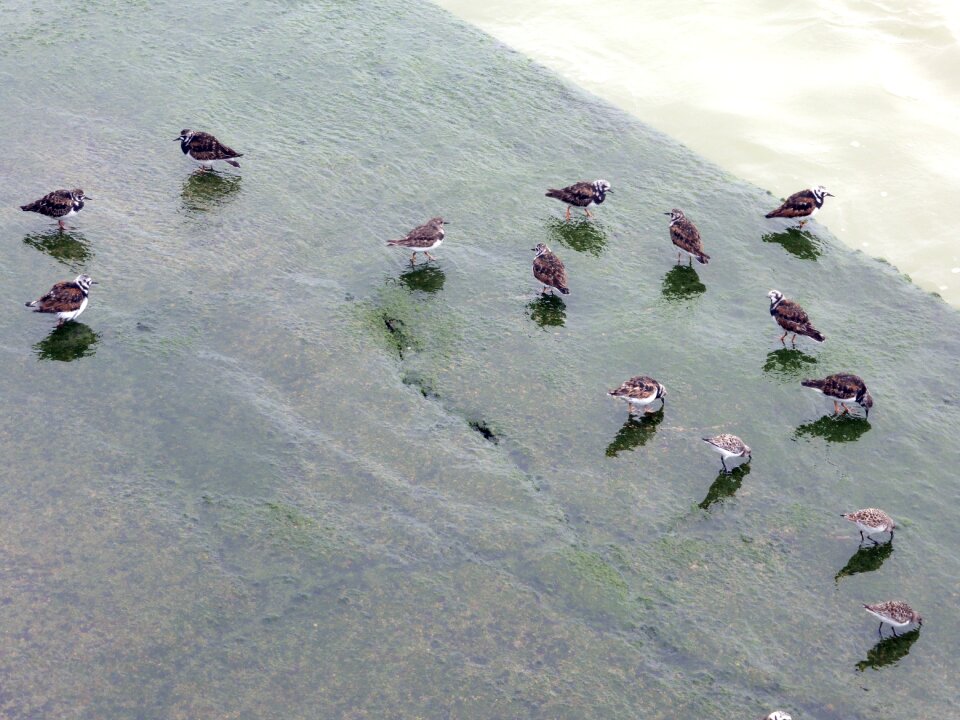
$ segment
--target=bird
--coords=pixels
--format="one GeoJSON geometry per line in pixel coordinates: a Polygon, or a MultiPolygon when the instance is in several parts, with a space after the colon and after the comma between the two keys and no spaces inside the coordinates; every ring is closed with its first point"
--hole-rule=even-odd
{"type": "Polygon", "coordinates": [[[74,320],[86,309],[91,285],[98,283],[85,274],[80,274],[73,280],[62,281],[57,283],[44,295],[39,299],[25,303],[27,307],[34,308],[34,312],[49,313],[56,313],[59,319],[58,327],[67,321],[74,320]]]}
{"type": "Polygon", "coordinates": [[[864,604],[863,608],[881,621],[877,632],[882,636],[882,628],[885,623],[891,626],[894,636],[897,636],[896,629],[905,627],[912,624],[923,625],[922,617],[905,602],[897,601],[887,601],[882,603],[872,604],[864,604]]]}
{"type": "Polygon", "coordinates": [[[82,189],[77,188],[72,190],[60,189],[49,193],[40,199],[26,205],[20,206],[20,210],[40,213],[53,218],[57,218],[60,230],[66,229],[63,219],[78,214],[84,206],[84,201],[91,199],[86,197],[82,189]]]}
{"type": "Polygon", "coordinates": [[[822,206],[826,196],[835,197],[830,193],[823,186],[819,185],[810,189],[806,189],[793,194],[776,209],[766,214],[766,218],[784,217],[789,218],[802,218],[799,225],[800,229],[809,219],[813,217],[822,206]]]}
{"type": "Polygon", "coordinates": [[[781,710],[776,710],[761,718],[761,720],[792,720],[792,716],[786,712],[781,710]]]}
{"type": "Polygon", "coordinates": [[[682,258],[681,251],[689,256],[691,266],[694,258],[701,264],[707,264],[711,257],[704,252],[699,232],[695,225],[685,216],[682,210],[676,208],[663,214],[670,215],[669,229],[672,243],[679,248],[677,264],[680,264],[682,258]]]}
{"type": "MultiPolygon", "coordinates": [[[[891,541],[892,541],[896,525],[893,520],[885,511],[875,508],[868,508],[842,514],[844,519],[856,524],[860,532],[861,543],[865,541],[864,532],[869,539],[871,534],[889,532],[891,541]]],[[[874,545],[880,545],[876,540],[870,538],[874,545]]]]}
{"type": "Polygon", "coordinates": [[[732,457],[746,457],[748,462],[752,459],[752,450],[740,438],[734,435],[725,433],[712,437],[705,437],[701,439],[710,446],[713,450],[721,455],[721,461],[725,472],[730,472],[725,463],[725,460],[732,457]]]}
{"type": "Polygon", "coordinates": [[[864,382],[859,376],[848,373],[837,373],[822,379],[806,379],[801,381],[801,385],[816,390],[834,401],[834,414],[840,413],[840,408],[847,415],[850,411],[848,404],[856,403],[864,409],[866,418],[873,405],[873,400],[864,382]]]}
{"type": "Polygon", "coordinates": [[[645,415],[654,412],[648,408],[657,400],[661,400],[661,410],[665,405],[666,388],[659,381],[647,376],[635,376],[624,382],[617,388],[608,392],[609,396],[623,398],[628,404],[628,412],[632,416],[635,408],[644,408],[645,415]]]}
{"type": "Polygon", "coordinates": [[[173,139],[180,142],[182,152],[200,165],[200,170],[213,169],[213,162],[220,160],[236,168],[240,168],[240,164],[233,158],[242,157],[243,153],[238,153],[231,148],[223,144],[215,137],[209,133],[187,129],[182,129],[179,137],[173,139]]]}
{"type": "Polygon", "coordinates": [[[447,222],[441,217],[434,217],[424,224],[413,229],[403,238],[388,241],[386,246],[398,246],[412,250],[412,255],[409,263],[414,264],[417,252],[423,252],[429,260],[436,260],[428,251],[435,249],[441,245],[444,239],[445,233],[444,227],[447,222]]]}
{"type": "Polygon", "coordinates": [[[545,293],[548,288],[555,288],[562,294],[566,295],[570,293],[566,271],[563,262],[543,243],[539,243],[532,249],[536,254],[533,263],[533,276],[546,286],[541,290],[541,295],[545,293]]]}
{"type": "Polygon", "coordinates": [[[593,182],[585,181],[579,182],[561,189],[548,189],[545,195],[566,202],[567,206],[565,220],[571,220],[571,206],[583,207],[587,217],[593,217],[589,210],[589,206],[603,204],[607,193],[613,193],[608,182],[599,178],[593,182]]]}
{"type": "Polygon", "coordinates": [[[777,290],[771,290],[768,294],[770,301],[770,313],[776,323],[785,331],[780,338],[781,343],[789,333],[793,333],[792,343],[795,343],[797,334],[808,336],[819,343],[825,341],[825,336],[813,327],[806,312],[795,302],[784,298],[782,293],[777,290]]]}

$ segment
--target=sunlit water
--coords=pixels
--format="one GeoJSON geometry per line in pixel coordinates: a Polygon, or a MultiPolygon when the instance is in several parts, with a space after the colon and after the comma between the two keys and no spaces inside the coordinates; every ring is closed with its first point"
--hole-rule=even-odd
{"type": "Polygon", "coordinates": [[[614,0],[587,3],[571,0],[438,0],[438,3],[575,82],[685,143],[698,153],[780,197],[814,184],[825,184],[834,194],[817,219],[847,244],[871,256],[886,258],[921,286],[960,306],[960,242],[953,210],[960,188],[960,5],[946,0],[895,1],[818,0],[802,3],[779,0],[737,0],[733,2],[614,0]]]}
{"type": "Polygon", "coordinates": [[[813,233],[784,231],[761,218],[773,198],[430,4],[382,0],[352,3],[7,3],[0,8],[0,266],[4,297],[0,330],[0,718],[48,718],[467,718],[606,719],[753,718],[777,706],[816,720],[952,717],[960,688],[954,668],[960,649],[960,530],[957,523],[958,313],[882,264],[850,251],[821,226],[813,233]],[[846,369],[863,374],[877,399],[869,420],[829,418],[829,403],[798,385],[802,378],[846,369]],[[58,329],[22,304],[80,270],[99,280],[81,322],[58,329]],[[594,222],[566,222],[545,187],[599,172],[620,180],[594,222]],[[172,140],[184,126],[209,129],[244,154],[241,170],[197,177],[172,140]],[[828,341],[783,347],[767,313],[771,286],[802,302],[828,341]],[[67,234],[16,207],[54,187],[77,185],[93,198],[67,234]],[[665,413],[634,422],[606,391],[638,372],[654,375],[670,390],[665,413]],[[438,213],[451,221],[437,263],[415,267],[385,241],[438,213]],[[906,599],[925,615],[920,634],[881,643],[860,602],[906,599]],[[708,266],[677,267],[661,207],[687,208],[714,258],[708,266]],[[893,547],[863,551],[839,513],[872,504],[888,510],[901,524],[893,547]],[[545,241],[566,261],[573,293],[563,298],[538,298],[530,248],[545,241]],[[727,477],[699,437],[736,431],[754,448],[752,464],[727,477]]]}

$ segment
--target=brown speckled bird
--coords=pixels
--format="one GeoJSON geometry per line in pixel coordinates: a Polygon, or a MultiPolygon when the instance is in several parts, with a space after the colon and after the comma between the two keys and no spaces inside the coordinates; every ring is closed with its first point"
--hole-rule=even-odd
{"type": "Polygon", "coordinates": [[[782,293],[777,290],[771,290],[768,294],[770,301],[770,313],[776,323],[785,331],[780,338],[781,342],[785,342],[785,338],[789,333],[793,333],[792,343],[794,343],[798,334],[807,336],[818,342],[823,342],[825,338],[810,322],[808,315],[796,302],[784,298],[782,293]]]}
{"type": "Polygon", "coordinates": [[[884,511],[877,508],[867,508],[853,512],[841,514],[843,518],[856,524],[860,532],[861,542],[865,540],[864,533],[876,545],[880,544],[869,535],[879,533],[888,532],[892,542],[896,525],[891,517],[884,511]]]}
{"type": "Polygon", "coordinates": [[[545,294],[548,288],[556,288],[560,293],[565,295],[570,293],[567,276],[563,262],[543,243],[539,243],[532,251],[536,252],[533,264],[533,273],[536,279],[545,285],[540,294],[545,294]]]}
{"type": "Polygon", "coordinates": [[[807,379],[801,381],[802,386],[816,390],[834,401],[834,413],[840,413],[847,414],[851,411],[847,405],[855,403],[863,408],[867,418],[873,405],[873,400],[863,380],[857,375],[846,373],[837,373],[822,379],[807,379]]]}
{"type": "Polygon", "coordinates": [[[669,229],[672,243],[679,248],[677,264],[681,262],[682,257],[681,253],[686,253],[690,258],[689,262],[691,266],[694,258],[701,264],[707,264],[710,258],[704,251],[699,231],[691,221],[686,218],[682,210],[677,209],[664,213],[670,216],[669,229]]]}
{"type": "Polygon", "coordinates": [[[414,265],[417,252],[423,252],[429,260],[436,260],[428,251],[439,247],[444,239],[446,221],[441,217],[434,217],[424,224],[413,229],[403,238],[388,241],[386,245],[403,247],[413,251],[409,262],[414,265]]]}
{"type": "Polygon", "coordinates": [[[647,376],[635,376],[625,381],[617,388],[607,393],[611,396],[624,399],[628,404],[628,411],[631,416],[635,409],[643,408],[646,415],[654,412],[648,408],[658,399],[661,401],[661,411],[665,405],[666,388],[656,380],[647,376]]]}
{"type": "Polygon", "coordinates": [[[209,133],[187,129],[183,129],[178,137],[173,140],[181,142],[181,149],[183,153],[199,164],[201,170],[213,169],[213,161],[222,161],[238,169],[241,165],[233,158],[242,157],[243,153],[238,153],[231,148],[223,144],[215,137],[209,133]]]}
{"type": "Polygon", "coordinates": [[[561,189],[549,189],[545,196],[555,198],[567,203],[565,219],[570,221],[571,213],[571,206],[583,207],[587,217],[593,217],[589,210],[589,206],[602,204],[607,193],[612,193],[609,182],[599,179],[591,183],[587,181],[579,182],[561,189]]]}
{"type": "Polygon", "coordinates": [[[885,623],[891,626],[894,636],[897,636],[896,629],[905,627],[912,624],[923,625],[922,617],[905,602],[897,601],[887,601],[882,603],[862,605],[865,610],[879,619],[878,634],[882,635],[882,627],[885,623]]]}
{"type": "Polygon", "coordinates": [[[81,274],[72,281],[62,281],[57,283],[44,295],[39,299],[25,303],[29,307],[40,313],[55,313],[59,320],[58,326],[67,321],[76,319],[85,309],[87,305],[90,286],[97,283],[87,275],[81,274]]]}
{"type": "Polygon", "coordinates": [[[782,217],[787,218],[801,218],[799,225],[800,229],[823,206],[825,196],[835,197],[822,186],[818,186],[795,193],[785,200],[781,206],[767,214],[766,218],[782,217]]]}
{"type": "Polygon", "coordinates": [[[36,212],[49,217],[57,218],[60,230],[66,229],[64,218],[76,215],[84,206],[84,201],[90,199],[85,196],[82,189],[77,188],[73,190],[60,189],[49,193],[40,199],[26,205],[20,206],[23,211],[36,212]]]}

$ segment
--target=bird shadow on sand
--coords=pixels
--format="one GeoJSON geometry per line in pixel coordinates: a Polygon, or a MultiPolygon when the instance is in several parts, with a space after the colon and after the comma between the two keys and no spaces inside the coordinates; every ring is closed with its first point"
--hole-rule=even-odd
{"type": "Polygon", "coordinates": [[[707,510],[713,505],[733,497],[740,487],[743,480],[751,471],[751,463],[747,462],[735,467],[729,472],[721,470],[708,490],[706,497],[698,506],[702,509],[707,510]]]}
{"type": "Polygon", "coordinates": [[[877,545],[861,545],[855,554],[850,558],[846,564],[835,576],[835,583],[839,583],[841,578],[878,570],[886,560],[893,552],[893,544],[891,540],[877,545]]]}
{"type": "Polygon", "coordinates": [[[595,220],[591,220],[584,217],[574,217],[569,221],[553,218],[548,219],[546,227],[551,242],[581,252],[589,253],[595,256],[601,255],[607,245],[607,237],[602,224],[595,220]]]}
{"type": "Polygon", "coordinates": [[[443,289],[446,277],[444,271],[435,264],[421,264],[410,268],[404,272],[397,278],[397,282],[411,291],[418,291],[430,294],[437,293],[443,289]]]}
{"type": "Polygon", "coordinates": [[[909,654],[910,649],[920,636],[920,627],[909,632],[896,636],[887,637],[876,643],[872,649],[868,651],[866,658],[855,665],[857,672],[862,672],[868,668],[878,670],[886,666],[893,665],[909,654]]]}
{"type": "Polygon", "coordinates": [[[63,231],[54,230],[43,233],[29,233],[23,239],[23,243],[32,247],[44,253],[76,271],[82,269],[85,263],[94,256],[85,237],[81,232],[74,230],[63,231]]]}
{"type": "Polygon", "coordinates": [[[35,344],[33,348],[38,360],[49,360],[65,362],[69,362],[94,355],[96,346],[100,336],[84,323],[73,321],[69,321],[53,329],[46,338],[35,344]]]}
{"type": "Polygon", "coordinates": [[[768,353],[763,368],[764,372],[781,378],[790,380],[805,377],[807,372],[819,361],[813,357],[794,347],[784,347],[768,353]]]}
{"type": "Polygon", "coordinates": [[[656,412],[639,416],[635,415],[629,417],[618,431],[612,442],[607,447],[604,454],[608,457],[616,457],[620,452],[631,451],[636,448],[644,446],[655,434],[659,425],[664,420],[664,413],[662,408],[656,412]]]}
{"type": "Polygon", "coordinates": [[[673,266],[664,276],[661,291],[663,298],[669,301],[681,301],[695,297],[705,292],[707,288],[701,281],[694,267],[682,264],[673,266]]]}
{"type": "Polygon", "coordinates": [[[208,212],[214,210],[230,201],[241,188],[241,176],[230,174],[222,174],[215,171],[195,172],[188,176],[184,182],[182,188],[181,196],[183,207],[191,212],[208,212]]]}
{"type": "Polygon", "coordinates": [[[769,233],[762,236],[762,241],[768,243],[779,244],[788,252],[798,258],[806,260],[816,260],[823,252],[820,241],[812,233],[793,227],[780,232],[769,233]]]}
{"type": "Polygon", "coordinates": [[[794,438],[799,439],[805,437],[820,437],[829,442],[854,442],[871,429],[869,421],[864,418],[855,416],[849,414],[837,416],[828,414],[813,422],[798,426],[794,433],[794,438]]]}
{"type": "Polygon", "coordinates": [[[566,319],[566,306],[564,302],[559,296],[547,293],[539,296],[527,305],[530,318],[543,329],[551,327],[563,327],[566,319]]]}

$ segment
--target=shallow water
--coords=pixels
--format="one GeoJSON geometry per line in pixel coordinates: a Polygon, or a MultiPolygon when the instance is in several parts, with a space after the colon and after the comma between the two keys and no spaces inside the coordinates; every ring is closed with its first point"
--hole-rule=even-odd
{"type": "Polygon", "coordinates": [[[649,2],[618,0],[590,3],[565,0],[437,0],[438,4],[673,137],[729,171],[781,197],[820,183],[834,192],[817,219],[851,247],[891,262],[923,287],[960,306],[960,247],[950,209],[960,191],[960,4],[946,0],[898,1],[870,0],[817,0],[800,4],[768,0],[649,2]]]}
{"type": "Polygon", "coordinates": [[[254,717],[606,718],[749,717],[782,706],[799,718],[947,717],[957,697],[959,531],[955,522],[958,315],[883,265],[851,252],[827,233],[773,236],[761,212],[772,198],[426,3],[379,2],[59,7],[20,3],[0,9],[1,117],[0,262],[9,311],[0,313],[3,481],[0,488],[0,712],[5,717],[147,718],[254,717]],[[877,401],[869,421],[823,419],[829,404],[800,388],[799,379],[843,369],[865,375],[877,401]],[[81,269],[99,280],[81,324],[57,331],[21,303],[81,269]],[[593,224],[558,222],[563,206],[542,196],[545,187],[602,170],[621,181],[593,224]],[[239,172],[195,177],[171,138],[190,126],[211,130],[245,155],[239,172]],[[766,291],[775,286],[802,302],[829,340],[783,349],[767,312],[766,291]],[[54,187],[78,184],[93,198],[65,239],[51,235],[52,223],[14,208],[54,187]],[[863,555],[838,513],[870,504],[886,508],[902,525],[891,552],[863,555]],[[664,414],[633,423],[605,391],[640,371],[661,379],[671,391],[664,414]],[[660,206],[694,207],[712,263],[678,270],[660,206]],[[439,212],[451,221],[437,264],[414,268],[384,242],[439,212]],[[920,634],[878,645],[875,626],[858,604],[890,598],[908,599],[926,618],[920,634]],[[546,241],[566,261],[574,293],[562,300],[537,297],[529,248],[546,241]],[[700,435],[736,431],[754,447],[752,464],[727,478],[700,435]]]}

